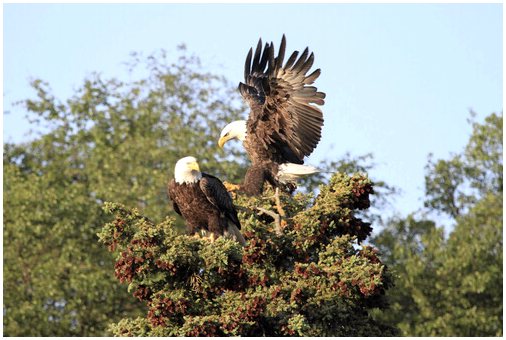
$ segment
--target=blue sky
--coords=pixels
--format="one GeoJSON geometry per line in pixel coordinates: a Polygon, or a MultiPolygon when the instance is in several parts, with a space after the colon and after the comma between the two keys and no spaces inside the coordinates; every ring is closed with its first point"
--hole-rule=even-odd
{"type": "Polygon", "coordinates": [[[315,54],[315,66],[323,70],[315,85],[328,95],[323,109],[325,121],[321,143],[306,163],[318,164],[321,158],[338,159],[347,152],[357,156],[373,152],[377,166],[369,175],[399,187],[403,193],[397,198],[395,208],[400,214],[407,214],[422,207],[424,170],[429,152],[442,159],[462,150],[472,130],[466,121],[470,108],[478,113],[477,120],[482,121],[485,115],[503,110],[502,4],[249,4],[196,4],[192,5],[172,4],[51,4],[4,4],[4,113],[4,141],[17,142],[28,139],[29,126],[20,107],[12,106],[13,101],[35,96],[29,85],[29,79],[39,78],[49,82],[57,98],[64,99],[71,95],[89,73],[96,71],[106,76],[127,77],[124,63],[132,51],[148,54],[161,48],[173,51],[178,44],[185,43],[189,51],[201,57],[204,68],[224,76],[234,83],[241,81],[246,52],[261,37],[278,45],[282,34],[286,33],[288,50],[301,50],[308,45],[315,54]]]}

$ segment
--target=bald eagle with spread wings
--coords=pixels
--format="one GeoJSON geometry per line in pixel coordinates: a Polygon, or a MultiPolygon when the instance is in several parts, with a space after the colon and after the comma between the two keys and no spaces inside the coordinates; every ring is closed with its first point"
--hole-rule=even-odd
{"type": "Polygon", "coordinates": [[[202,230],[211,233],[212,237],[226,236],[234,239],[244,246],[245,240],[240,231],[241,225],[231,198],[223,183],[216,177],[200,171],[196,158],[190,156],[182,158],[176,163],[174,179],[170,181],[167,187],[167,192],[170,199],[173,203],[174,210],[185,219],[188,233],[193,234],[202,230]]]}
{"type": "Polygon", "coordinates": [[[263,47],[260,39],[254,52],[251,48],[246,59],[244,72],[245,82],[239,84],[239,91],[250,108],[249,119],[232,122],[222,130],[218,144],[221,148],[228,140],[237,139],[241,141],[252,163],[246,174],[242,188],[248,194],[259,194],[263,192],[264,183],[267,182],[277,188],[293,190],[295,180],[300,176],[319,172],[315,167],[303,165],[304,157],[310,155],[320,141],[323,122],[323,112],[314,104],[323,105],[325,94],[311,85],[320,76],[320,68],[307,75],[313,64],[314,55],[306,48],[299,57],[299,51],[294,51],[283,66],[286,43],[284,34],[276,58],[272,41],[263,47]]]}

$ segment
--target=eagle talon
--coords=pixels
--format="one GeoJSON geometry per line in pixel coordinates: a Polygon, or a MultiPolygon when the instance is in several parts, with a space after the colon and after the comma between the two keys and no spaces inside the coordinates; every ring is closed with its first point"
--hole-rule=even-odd
{"type": "Polygon", "coordinates": [[[196,233],[194,237],[211,242],[213,244],[216,239],[216,235],[213,233],[203,229],[198,233],[196,233]]]}
{"type": "Polygon", "coordinates": [[[236,191],[240,189],[240,185],[231,183],[230,182],[224,181],[223,183],[225,187],[228,192],[236,191]]]}

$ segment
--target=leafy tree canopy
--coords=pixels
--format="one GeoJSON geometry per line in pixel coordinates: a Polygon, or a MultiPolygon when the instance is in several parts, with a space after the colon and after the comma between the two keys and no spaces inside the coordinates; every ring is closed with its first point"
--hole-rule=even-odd
{"type": "Polygon", "coordinates": [[[425,206],[448,214],[454,218],[466,212],[482,197],[490,193],[502,192],[503,186],[502,178],[503,168],[503,131],[502,126],[503,122],[502,113],[498,115],[494,113],[485,118],[483,125],[473,121],[473,132],[464,151],[455,155],[451,159],[434,161],[431,156],[426,167],[425,185],[426,191],[426,197],[425,206]]]}
{"type": "Polygon", "coordinates": [[[503,200],[502,179],[502,115],[491,114],[483,124],[474,123],[472,135],[464,151],[448,160],[429,161],[426,178],[427,198],[427,207],[450,214],[455,220],[455,226],[447,238],[443,229],[427,218],[418,218],[412,215],[405,219],[394,220],[371,241],[380,249],[381,258],[396,272],[396,287],[389,292],[392,304],[392,313],[380,313],[378,319],[398,326],[403,335],[416,336],[502,336],[502,277],[503,250],[502,233],[503,200]]]}

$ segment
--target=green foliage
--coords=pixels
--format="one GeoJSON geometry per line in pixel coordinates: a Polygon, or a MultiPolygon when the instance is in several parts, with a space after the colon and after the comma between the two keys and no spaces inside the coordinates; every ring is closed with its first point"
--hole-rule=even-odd
{"type": "MultiPolygon", "coordinates": [[[[357,156],[353,156],[348,152],[338,159],[323,159],[318,166],[320,173],[300,179],[298,183],[303,190],[316,192],[320,184],[329,181],[331,174],[337,172],[350,175],[358,173],[364,174],[369,174],[371,170],[375,168],[374,158],[371,153],[357,156]]],[[[375,189],[374,194],[371,198],[371,208],[363,211],[359,214],[365,219],[382,224],[382,215],[386,209],[390,210],[394,208],[391,199],[399,192],[398,188],[378,179],[371,178],[375,189]]]]}
{"type": "Polygon", "coordinates": [[[170,218],[157,224],[135,211],[116,203],[106,203],[105,210],[116,217],[99,232],[100,241],[116,254],[115,276],[122,282],[126,282],[134,296],[145,303],[148,309],[146,317],[125,319],[109,327],[113,335],[150,336],[201,336],[205,335],[260,336],[350,336],[395,335],[396,330],[372,319],[367,311],[375,307],[386,308],[384,293],[392,284],[390,275],[379,259],[374,249],[368,246],[357,247],[356,239],[365,239],[371,230],[369,225],[355,216],[357,210],[369,208],[369,194],[373,192],[371,182],[362,175],[348,176],[336,173],[327,185],[323,185],[318,196],[314,199],[312,194],[282,195],[278,203],[270,190],[260,197],[250,197],[234,192],[235,202],[239,209],[247,245],[243,249],[237,242],[220,237],[212,243],[209,239],[175,233],[175,220],[170,218]]]}
{"type": "Polygon", "coordinates": [[[102,247],[98,247],[96,234],[108,218],[101,209],[103,202],[115,200],[141,209],[158,221],[173,213],[169,207],[164,185],[170,177],[176,160],[185,155],[197,155],[203,168],[212,168],[216,175],[226,174],[229,181],[242,178],[245,163],[234,148],[226,157],[216,147],[214,138],[229,120],[238,118],[241,111],[234,89],[220,77],[201,71],[198,60],[182,51],[175,63],[169,62],[175,57],[164,52],[145,58],[135,54],[129,66],[132,75],[139,79],[125,82],[117,79],[105,79],[97,73],[89,76],[70,98],[63,100],[56,99],[47,83],[36,79],[32,84],[37,96],[20,103],[27,111],[34,128],[46,131],[30,142],[17,145],[4,144],[4,336],[82,336],[105,335],[107,325],[124,317],[138,315],[144,307],[119,288],[110,271],[114,258],[102,247]]]}
{"type": "Polygon", "coordinates": [[[12,164],[4,164],[4,201],[7,207],[4,212],[4,334],[23,336],[33,335],[48,336],[62,335],[104,334],[104,327],[112,316],[123,317],[131,314],[132,309],[139,309],[139,305],[127,299],[109,273],[109,269],[113,262],[110,256],[97,246],[94,235],[103,220],[103,215],[96,203],[86,193],[86,188],[80,183],[70,183],[63,188],[52,183],[46,178],[33,173],[23,174],[18,167],[12,164]]]}
{"type": "Polygon", "coordinates": [[[502,116],[492,115],[486,118],[484,125],[476,124],[468,145],[463,153],[455,156],[449,161],[441,160],[435,163],[430,160],[427,180],[428,206],[448,213],[455,218],[456,225],[447,238],[442,228],[437,227],[435,222],[425,219],[418,219],[413,216],[393,221],[372,241],[379,249],[383,259],[393,270],[396,275],[396,287],[388,292],[392,306],[391,313],[378,313],[378,320],[397,325],[404,336],[502,336],[503,289],[502,282],[503,249],[502,234],[503,201],[502,196],[502,116]]]}

